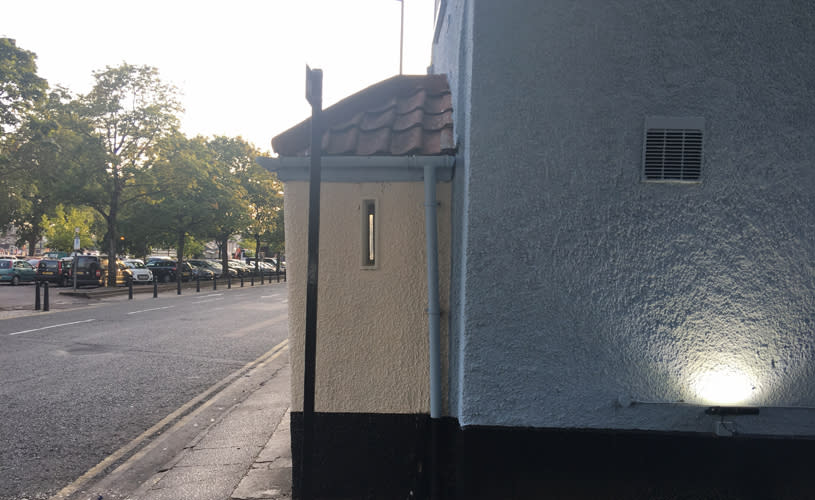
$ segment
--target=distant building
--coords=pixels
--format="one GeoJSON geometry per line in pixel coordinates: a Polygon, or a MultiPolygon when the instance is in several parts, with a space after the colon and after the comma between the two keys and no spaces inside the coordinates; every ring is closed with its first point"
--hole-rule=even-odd
{"type": "MultiPolygon", "coordinates": [[[[320,265],[316,406],[318,421],[315,487],[323,497],[411,498],[810,498],[815,488],[808,464],[815,451],[815,168],[815,35],[815,4],[790,0],[770,6],[756,1],[701,3],[447,0],[439,2],[431,76],[388,79],[327,109],[320,265]],[[429,156],[454,156],[453,172],[441,161],[437,188],[442,418],[430,418],[432,391],[428,309],[422,162],[429,156]],[[366,269],[366,206],[376,213],[376,269],[366,269]],[[435,149],[420,152],[430,141],[439,141],[435,149]]],[[[265,161],[284,180],[293,368],[293,441],[296,471],[301,424],[307,192],[308,121],[274,138],[279,159],[265,161]]]]}

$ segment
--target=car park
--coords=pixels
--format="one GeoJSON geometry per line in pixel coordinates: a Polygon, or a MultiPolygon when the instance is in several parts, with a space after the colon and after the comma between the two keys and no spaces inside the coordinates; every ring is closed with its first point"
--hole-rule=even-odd
{"type": "Polygon", "coordinates": [[[37,277],[36,269],[25,260],[11,259],[0,259],[0,282],[7,282],[12,286],[17,285],[23,282],[34,282],[37,277]]]}

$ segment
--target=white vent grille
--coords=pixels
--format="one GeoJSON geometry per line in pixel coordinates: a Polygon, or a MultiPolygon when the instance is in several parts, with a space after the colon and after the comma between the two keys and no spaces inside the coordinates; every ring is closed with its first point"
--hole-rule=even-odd
{"type": "Polygon", "coordinates": [[[697,182],[701,181],[702,167],[704,118],[648,117],[646,121],[645,134],[645,146],[643,156],[643,178],[647,181],[674,181],[697,182]]]}

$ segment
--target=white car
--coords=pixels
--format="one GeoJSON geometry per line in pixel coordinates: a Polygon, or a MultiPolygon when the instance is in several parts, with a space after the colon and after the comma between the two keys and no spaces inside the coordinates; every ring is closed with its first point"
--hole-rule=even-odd
{"type": "Polygon", "coordinates": [[[139,259],[127,259],[123,261],[127,267],[134,284],[141,283],[151,283],[153,280],[153,275],[150,269],[145,266],[144,262],[139,259]]]}

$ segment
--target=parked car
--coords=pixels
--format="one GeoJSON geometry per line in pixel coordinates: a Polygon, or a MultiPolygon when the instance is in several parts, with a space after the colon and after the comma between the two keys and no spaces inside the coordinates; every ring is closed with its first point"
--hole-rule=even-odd
{"type": "Polygon", "coordinates": [[[31,282],[35,281],[37,276],[36,269],[25,260],[9,259],[0,259],[0,282],[7,282],[13,286],[23,282],[31,282]]]}
{"type": "Polygon", "coordinates": [[[122,262],[126,268],[124,269],[123,273],[126,279],[130,279],[134,284],[143,283],[151,283],[153,280],[153,276],[152,272],[141,260],[135,259],[127,259],[122,262]]]}
{"type": "MultiPolygon", "coordinates": [[[[64,259],[55,259],[45,258],[40,260],[36,267],[37,271],[37,280],[44,281],[57,284],[61,286],[65,286],[68,284],[65,263],[64,259]]],[[[71,269],[69,265],[67,269],[71,269]]]]}
{"type": "Polygon", "coordinates": [[[76,270],[72,269],[68,276],[71,281],[67,284],[72,284],[74,279],[74,272],[76,275],[76,281],[77,287],[84,286],[104,286],[105,282],[105,270],[100,256],[88,255],[81,255],[76,257],[76,270]]]}
{"type": "Polygon", "coordinates": [[[187,261],[186,260],[185,264],[189,264],[192,269],[192,279],[211,280],[215,279],[215,273],[211,270],[204,267],[197,266],[187,261]]]}
{"type": "MultiPolygon", "coordinates": [[[[254,274],[262,273],[265,276],[273,276],[276,272],[276,267],[268,262],[262,261],[258,261],[257,266],[258,272],[254,274]]],[[[253,259],[252,262],[247,262],[247,265],[253,269],[254,272],[255,266],[255,262],[253,259]]]]}
{"type": "MultiPolygon", "coordinates": [[[[146,266],[152,273],[156,281],[167,283],[172,282],[177,280],[178,273],[176,261],[167,259],[152,259],[154,260],[149,260],[146,266]]],[[[184,262],[180,275],[182,281],[189,281],[192,277],[192,267],[186,262],[184,262]]]]}
{"type": "MultiPolygon", "coordinates": [[[[216,260],[212,259],[206,259],[210,264],[218,275],[219,277],[223,277],[223,267],[221,261],[216,260]]],[[[228,270],[228,275],[232,278],[237,278],[239,275],[237,270],[230,267],[228,270]]]]}
{"type": "Polygon", "coordinates": [[[228,265],[230,269],[233,269],[237,272],[238,276],[245,276],[247,277],[254,274],[254,268],[247,265],[242,261],[234,259],[228,260],[228,265]]]}
{"type": "MultiPolygon", "coordinates": [[[[199,269],[204,269],[213,273],[213,277],[220,278],[223,272],[222,266],[211,261],[206,259],[191,259],[186,262],[199,269]]],[[[201,279],[205,279],[203,275],[201,279]]]]}

